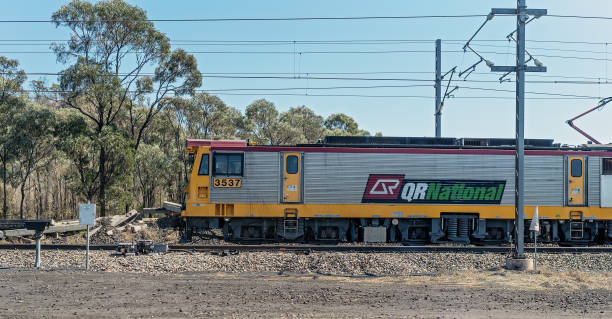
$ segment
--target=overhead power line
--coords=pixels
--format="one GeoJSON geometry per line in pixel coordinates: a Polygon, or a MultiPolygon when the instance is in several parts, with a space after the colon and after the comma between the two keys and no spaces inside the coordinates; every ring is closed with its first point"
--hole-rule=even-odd
{"type": "MultiPolygon", "coordinates": [[[[265,96],[288,96],[333,97],[350,97],[373,98],[410,98],[429,99],[433,99],[433,96],[413,95],[373,95],[351,94],[318,94],[296,93],[266,93],[265,96]]],[[[588,100],[601,99],[598,97],[583,97],[585,98],[578,97],[574,98],[570,97],[525,97],[529,100],[588,100]]],[[[486,99],[509,100],[514,100],[515,98],[510,96],[506,97],[500,96],[457,96],[456,99],[486,99]]],[[[263,94],[247,93],[220,93],[216,95],[239,96],[260,96],[263,94]]]]}
{"type": "MultiPolygon", "coordinates": [[[[282,73],[210,73],[204,72],[204,78],[241,79],[300,80],[328,80],[351,81],[388,81],[411,82],[428,82],[432,83],[436,80],[431,79],[392,77],[354,77],[310,76],[309,74],[333,75],[337,74],[340,75],[344,74],[348,75],[352,74],[356,75],[363,74],[392,74],[397,72],[350,72],[330,73],[300,73],[293,76],[288,76],[295,74],[290,72],[282,73]],[[299,74],[307,74],[305,77],[299,74]]],[[[592,85],[612,85],[611,79],[603,78],[593,78],[593,80],[532,80],[526,81],[527,83],[544,84],[569,84],[592,85]]],[[[63,73],[53,72],[26,72],[26,75],[32,76],[36,75],[43,76],[59,76],[63,73]]],[[[459,81],[462,83],[499,83],[499,80],[483,80],[469,79],[459,81]]],[[[142,77],[155,75],[152,73],[142,73],[136,76],[142,77]]],[[[433,72],[404,72],[407,73],[419,73],[428,74],[433,72]]],[[[131,76],[125,73],[121,73],[117,76],[131,76]]],[[[503,83],[514,83],[513,79],[503,83]]]]}
{"type": "MultiPolygon", "coordinates": [[[[401,20],[424,19],[452,19],[477,18],[488,17],[484,14],[465,14],[461,15],[422,15],[400,16],[359,16],[337,17],[264,17],[242,18],[181,18],[159,19],[147,19],[144,21],[155,22],[250,22],[283,21],[326,21],[361,20],[401,20]]],[[[548,15],[548,17],[557,18],[589,19],[594,20],[612,20],[612,17],[600,16],[561,15],[548,15]]],[[[0,21],[0,23],[54,23],[55,21],[48,19],[6,19],[0,21]]],[[[70,23],[81,22],[122,22],[125,20],[60,20],[60,22],[66,22],[70,23]]],[[[496,14],[499,15],[514,16],[510,14],[496,14]]]]}
{"type": "Polygon", "coordinates": [[[612,20],[612,17],[600,16],[590,16],[570,15],[550,15],[549,13],[548,17],[559,18],[565,18],[582,19],[601,20],[612,20]]]}
{"type": "MultiPolygon", "coordinates": [[[[208,46],[221,47],[226,46],[230,47],[243,46],[251,47],[254,46],[262,46],[266,47],[273,46],[308,45],[331,45],[335,46],[356,45],[372,45],[376,46],[403,45],[429,45],[433,41],[427,40],[383,40],[341,41],[216,41],[198,40],[186,41],[170,40],[171,44],[182,46],[208,46]]],[[[0,40],[0,46],[20,47],[35,46],[50,46],[55,43],[62,42],[68,42],[68,40],[42,41],[33,40],[29,41],[5,40],[0,40]]],[[[607,54],[608,52],[602,51],[575,49],[567,49],[555,47],[531,47],[530,50],[536,50],[560,52],[590,53],[595,54],[607,54]]],[[[346,53],[431,53],[431,50],[392,50],[388,52],[384,51],[369,52],[351,51],[346,53]]],[[[254,51],[257,53],[280,53],[284,54],[311,53],[332,53],[328,51],[296,51],[266,52],[254,51]]],[[[477,44],[478,47],[502,48],[509,48],[509,45],[481,44],[477,44]]],[[[446,40],[446,44],[462,46],[463,42],[446,40]]],[[[52,51],[25,51],[22,53],[55,53],[52,51]]],[[[201,52],[195,51],[191,53],[216,53],[207,51],[201,52]]],[[[238,51],[237,53],[250,53],[253,51],[238,51]]],[[[444,53],[459,53],[456,51],[447,51],[444,53]]],[[[333,53],[345,53],[342,51],[334,51],[333,53]]],[[[217,53],[228,53],[224,50],[217,53]]]]}
{"type": "Polygon", "coordinates": [[[325,90],[348,89],[369,89],[392,88],[405,88],[428,87],[432,86],[427,84],[423,84],[421,85],[383,85],[361,86],[341,86],[319,87],[297,87],[275,88],[239,88],[217,89],[206,89],[206,91],[213,91],[217,92],[228,91],[280,91],[303,90],[325,90]]]}
{"type": "MultiPolygon", "coordinates": [[[[358,50],[320,51],[245,51],[235,51],[221,50],[219,51],[185,51],[186,53],[193,54],[278,54],[294,55],[307,54],[426,54],[430,54],[434,52],[433,50],[358,50]]],[[[579,56],[561,55],[554,55],[538,54],[538,57],[564,59],[590,60],[595,61],[612,61],[612,59],[604,58],[579,56]]],[[[53,51],[0,51],[0,54],[57,54],[53,51]]],[[[481,54],[508,55],[513,55],[513,52],[481,51],[478,52],[481,54]]],[[[443,50],[442,53],[462,53],[465,51],[459,50],[443,50]]],[[[128,53],[132,54],[141,53],[138,51],[126,51],[123,53],[128,53]]],[[[71,53],[69,52],[60,52],[63,53],[71,53]]]]}
{"type": "MultiPolygon", "coordinates": [[[[257,94],[276,95],[262,92],[273,91],[294,91],[298,90],[307,91],[330,90],[357,89],[361,90],[366,89],[402,88],[407,88],[430,87],[431,85],[424,84],[416,85],[382,85],[360,86],[353,86],[301,87],[260,88],[219,88],[197,89],[196,92],[220,93],[227,92],[255,91],[257,94]]],[[[593,96],[544,92],[526,91],[527,94],[544,96],[577,99],[598,99],[599,97],[593,96]]],[[[484,91],[513,93],[515,91],[511,90],[466,86],[461,85],[457,88],[462,89],[484,91]]],[[[24,92],[31,93],[53,93],[57,94],[68,93],[72,91],[46,89],[48,90],[24,90],[24,92]]],[[[371,95],[371,97],[407,97],[407,95],[371,95]]],[[[333,96],[361,96],[361,94],[336,94],[333,96]]],[[[321,94],[303,93],[295,93],[298,94],[303,94],[311,96],[321,96],[321,94]]],[[[478,98],[503,98],[501,97],[475,97],[478,98]]],[[[129,92],[133,93],[137,91],[130,90],[129,92]]]]}
{"type": "MultiPolygon", "coordinates": [[[[608,52],[603,51],[586,50],[574,49],[553,48],[537,47],[531,47],[528,49],[533,50],[553,51],[562,52],[572,52],[583,53],[604,54],[608,52]]],[[[474,46],[483,47],[503,48],[507,48],[511,47],[510,43],[507,45],[481,44],[478,44],[474,46]]],[[[455,45],[463,45],[463,43],[459,42],[448,42],[448,44],[455,45]]]]}
{"type": "MultiPolygon", "coordinates": [[[[462,15],[424,15],[402,16],[364,16],[342,17],[278,17],[256,18],[196,18],[174,19],[147,19],[144,21],[155,22],[255,22],[278,21],[313,21],[322,20],[327,21],[340,20],[394,20],[417,19],[464,18],[474,18],[487,16],[480,14],[466,14],[462,15]]],[[[5,20],[0,20],[0,23],[53,23],[56,21],[45,19],[9,19],[5,20]]],[[[73,23],[78,22],[122,22],[125,20],[59,20],[63,22],[73,23]]]]}
{"type": "MultiPolygon", "coordinates": [[[[525,91],[526,94],[540,95],[553,96],[565,97],[576,98],[595,99],[599,97],[581,95],[567,94],[555,93],[543,92],[525,91]]],[[[460,89],[476,90],[483,91],[504,92],[515,93],[515,90],[498,89],[492,88],[481,88],[477,87],[459,86],[460,89]]]]}
{"type": "MultiPolygon", "coordinates": [[[[292,79],[310,79],[315,75],[373,75],[396,74],[433,74],[433,71],[376,71],[354,72],[267,72],[211,72],[203,71],[204,77],[244,76],[258,75],[261,76],[275,76],[282,75],[286,76],[290,75],[292,79]]],[[[564,79],[545,83],[562,83],[564,81],[570,84],[605,84],[608,82],[612,82],[612,78],[584,76],[550,75],[548,74],[530,74],[529,77],[554,78],[564,79]],[[592,81],[567,81],[567,79],[590,80],[592,81]]],[[[33,76],[58,76],[62,73],[54,72],[26,72],[26,75],[33,76]]],[[[482,75],[496,75],[488,72],[473,72],[473,74],[482,75]]],[[[153,73],[142,73],[137,76],[153,76],[153,73]]],[[[118,73],[119,77],[129,75],[126,73],[118,73]]],[[[490,80],[485,82],[497,83],[499,82],[490,80]]],[[[463,81],[460,82],[471,82],[471,80],[463,81]]]]}
{"type": "MultiPolygon", "coordinates": [[[[369,89],[392,88],[405,88],[426,87],[430,87],[430,85],[380,85],[378,86],[346,86],[324,87],[304,87],[282,88],[238,88],[216,89],[205,89],[206,92],[221,92],[244,91],[275,91],[314,90],[325,90],[348,89],[369,89]]],[[[546,96],[563,97],[585,99],[597,99],[600,97],[584,95],[567,94],[544,92],[527,91],[524,93],[529,94],[546,96]]],[[[483,91],[502,92],[514,93],[514,90],[509,90],[490,88],[473,87],[465,86],[458,86],[459,89],[463,89],[483,91]]]]}
{"type": "MultiPolygon", "coordinates": [[[[353,43],[378,43],[382,42],[397,43],[431,43],[435,41],[431,39],[349,39],[327,40],[240,40],[224,40],[202,39],[174,39],[169,42],[215,43],[260,43],[305,44],[330,44],[353,43]]],[[[542,40],[532,39],[525,42],[544,43],[567,44],[588,44],[599,45],[612,43],[612,40],[607,42],[579,41],[555,40],[542,40]]],[[[21,39],[0,39],[0,42],[45,42],[49,43],[58,42],[70,42],[70,39],[21,39]]],[[[471,41],[475,43],[481,42],[490,43],[507,43],[509,40],[497,39],[475,39],[471,41]]],[[[455,42],[464,43],[465,39],[446,39],[441,41],[445,43],[455,42]]]]}
{"type": "MultiPolygon", "coordinates": [[[[293,55],[298,54],[385,54],[408,53],[432,53],[432,50],[373,50],[369,51],[365,50],[337,51],[236,51],[221,50],[217,51],[185,51],[186,53],[195,54],[289,54],[293,55]]],[[[52,51],[0,51],[0,54],[55,54],[58,52],[52,51]]],[[[130,53],[132,54],[143,53],[139,51],[131,51],[127,50],[122,53],[130,53]]],[[[445,53],[459,53],[463,51],[445,51],[445,53]]],[[[59,53],[69,54],[72,52],[64,51],[60,51],[59,53]]]]}
{"type": "MultiPolygon", "coordinates": [[[[379,95],[357,94],[321,94],[299,93],[234,93],[218,92],[214,90],[199,89],[195,92],[208,93],[214,93],[215,95],[242,96],[299,96],[322,97],[350,97],[373,98],[409,98],[432,99],[434,96],[420,95],[379,95]]],[[[562,96],[558,97],[527,97],[527,99],[536,100],[593,100],[600,99],[599,97],[579,96],[574,97],[568,96],[562,96]]],[[[457,96],[456,99],[491,99],[514,100],[514,97],[508,96],[457,96]]],[[[51,93],[55,94],[70,93],[65,91],[47,90],[42,90],[38,91],[34,90],[25,90],[26,93],[51,93]]]]}

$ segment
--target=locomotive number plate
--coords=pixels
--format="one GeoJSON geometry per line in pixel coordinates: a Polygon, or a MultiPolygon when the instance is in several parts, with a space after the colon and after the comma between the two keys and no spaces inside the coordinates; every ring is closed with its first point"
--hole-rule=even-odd
{"type": "Polygon", "coordinates": [[[214,187],[221,188],[240,188],[242,183],[241,178],[214,178],[213,183],[214,187]]]}

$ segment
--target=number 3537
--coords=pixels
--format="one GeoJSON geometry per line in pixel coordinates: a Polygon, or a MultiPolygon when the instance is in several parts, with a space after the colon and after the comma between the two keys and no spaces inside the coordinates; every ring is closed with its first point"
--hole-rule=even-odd
{"type": "Polygon", "coordinates": [[[214,178],[213,183],[214,187],[223,188],[240,188],[242,183],[241,179],[239,178],[214,178]]]}

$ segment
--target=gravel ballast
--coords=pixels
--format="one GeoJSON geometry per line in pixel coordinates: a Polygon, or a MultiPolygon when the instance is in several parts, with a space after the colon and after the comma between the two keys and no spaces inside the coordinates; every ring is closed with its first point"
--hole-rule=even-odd
{"type": "MultiPolygon", "coordinates": [[[[317,252],[306,255],[287,252],[245,252],[235,255],[221,256],[203,252],[181,252],[123,257],[108,251],[90,251],[90,269],[94,271],[121,272],[145,272],[154,274],[188,272],[225,272],[232,273],[255,272],[281,272],[326,274],[348,276],[374,275],[379,276],[394,276],[480,270],[491,270],[498,269],[504,265],[507,255],[501,254],[485,253],[481,254],[465,253],[350,253],[324,252],[317,252]]],[[[612,272],[612,254],[538,254],[538,265],[539,269],[555,271],[612,272]]],[[[42,269],[75,268],[84,267],[85,252],[68,250],[42,250],[42,269]]],[[[30,267],[34,264],[35,251],[14,250],[0,250],[0,268],[17,268],[30,267]]]]}

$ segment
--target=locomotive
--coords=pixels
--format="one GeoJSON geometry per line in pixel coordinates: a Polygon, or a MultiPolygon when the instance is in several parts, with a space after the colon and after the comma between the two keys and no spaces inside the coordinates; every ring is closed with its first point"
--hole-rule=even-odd
{"type": "MultiPolygon", "coordinates": [[[[192,160],[192,168],[181,213],[187,238],[212,229],[220,229],[227,240],[326,241],[354,241],[412,243],[499,243],[511,241],[514,231],[515,140],[498,138],[439,138],[417,137],[328,136],[318,143],[283,146],[252,145],[246,141],[208,140],[187,140],[186,150],[192,160]]],[[[525,217],[530,219],[537,205],[541,226],[537,241],[583,244],[612,240],[612,148],[605,145],[571,146],[556,144],[551,139],[526,139],[525,144],[525,217]]],[[[532,240],[533,233],[525,231],[526,241],[532,240]]]]}

